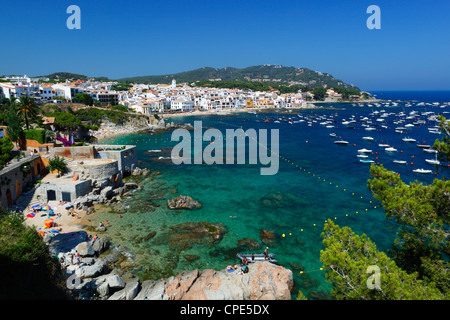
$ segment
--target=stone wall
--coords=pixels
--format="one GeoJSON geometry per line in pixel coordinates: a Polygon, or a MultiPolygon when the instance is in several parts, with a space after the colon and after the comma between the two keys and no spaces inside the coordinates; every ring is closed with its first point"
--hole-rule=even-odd
{"type": "Polygon", "coordinates": [[[2,207],[8,207],[14,204],[23,191],[27,184],[31,184],[33,180],[38,179],[47,171],[39,155],[35,155],[31,157],[29,156],[18,161],[13,159],[7,166],[0,171],[0,203],[2,207]]]}
{"type": "Polygon", "coordinates": [[[96,157],[103,159],[110,159],[117,160],[118,164],[119,171],[124,175],[126,173],[131,173],[133,169],[137,166],[137,160],[136,146],[125,146],[125,148],[121,148],[124,146],[112,145],[100,145],[95,147],[96,149],[96,157]]]}
{"type": "Polygon", "coordinates": [[[91,146],[81,146],[77,147],[59,147],[51,149],[50,152],[52,155],[62,157],[74,159],[94,159],[94,148],[91,146]]]}
{"type": "Polygon", "coordinates": [[[83,165],[83,166],[88,172],[90,178],[95,180],[108,179],[113,177],[118,174],[120,174],[118,166],[118,162],[114,160],[104,159],[97,159],[83,165]]]}

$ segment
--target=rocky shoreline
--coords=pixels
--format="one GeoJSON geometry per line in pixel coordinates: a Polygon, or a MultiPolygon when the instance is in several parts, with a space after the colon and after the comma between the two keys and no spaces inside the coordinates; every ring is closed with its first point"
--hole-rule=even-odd
{"type": "Polygon", "coordinates": [[[168,278],[156,280],[146,280],[142,282],[136,277],[132,275],[131,271],[135,266],[136,261],[132,252],[124,246],[112,244],[109,240],[102,238],[92,238],[84,231],[79,231],[64,234],[46,235],[43,240],[48,246],[51,254],[58,258],[67,278],[67,288],[71,290],[74,299],[123,300],[290,300],[293,286],[293,276],[292,271],[268,262],[256,262],[249,265],[249,272],[244,274],[237,270],[230,272],[226,270],[215,270],[211,269],[186,271],[168,278]]]}
{"type": "MultiPolygon", "coordinates": [[[[47,233],[44,237],[44,242],[48,245],[51,255],[58,258],[66,278],[66,285],[75,300],[148,300],[207,299],[220,300],[224,299],[247,300],[265,299],[270,300],[290,300],[293,287],[293,275],[291,270],[266,262],[259,262],[249,265],[249,272],[243,275],[237,270],[231,273],[226,270],[198,269],[182,272],[173,276],[141,281],[135,272],[142,269],[133,252],[125,246],[113,243],[105,234],[107,226],[79,225],[78,231],[57,234],[47,233]]],[[[135,167],[128,181],[118,188],[96,186],[90,194],[78,199],[73,203],[76,208],[88,208],[95,213],[94,204],[106,205],[116,212],[127,211],[122,200],[134,191],[141,188],[139,181],[161,173],[135,167]]],[[[221,241],[227,230],[226,226],[220,223],[216,224],[204,221],[183,223],[170,228],[170,233],[162,236],[169,246],[178,253],[197,244],[212,245],[221,241]]],[[[166,201],[173,210],[190,210],[200,208],[202,204],[188,196],[179,196],[166,201]]],[[[261,235],[264,245],[271,242],[273,235],[262,229],[261,235]]],[[[256,248],[254,243],[249,244],[250,239],[244,239],[238,246],[256,248]]],[[[157,232],[152,232],[146,237],[153,238],[157,232]]],[[[186,260],[198,258],[185,256],[186,260]]]]}

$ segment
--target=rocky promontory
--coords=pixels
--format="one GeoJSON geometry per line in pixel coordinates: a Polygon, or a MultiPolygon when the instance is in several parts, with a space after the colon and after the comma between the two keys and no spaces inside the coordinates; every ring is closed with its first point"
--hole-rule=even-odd
{"type": "Polygon", "coordinates": [[[231,272],[224,270],[217,271],[212,269],[207,269],[202,271],[196,270],[184,272],[169,278],[156,281],[151,280],[143,281],[141,290],[134,299],[139,300],[252,300],[290,300],[293,286],[293,276],[292,271],[283,267],[275,265],[269,262],[256,262],[249,265],[249,272],[245,274],[241,274],[238,270],[231,272]]]}
{"type": "Polygon", "coordinates": [[[125,247],[113,245],[107,239],[99,238],[91,239],[85,231],[78,231],[69,233],[45,236],[44,240],[48,245],[50,253],[59,259],[67,278],[67,286],[72,292],[73,297],[77,299],[124,300],[261,300],[290,300],[293,287],[293,274],[291,270],[265,261],[249,264],[249,273],[241,273],[239,269],[229,272],[225,269],[219,271],[211,269],[186,271],[171,277],[157,280],[147,280],[142,282],[136,277],[132,275],[133,268],[137,267],[133,253],[125,247]]]}

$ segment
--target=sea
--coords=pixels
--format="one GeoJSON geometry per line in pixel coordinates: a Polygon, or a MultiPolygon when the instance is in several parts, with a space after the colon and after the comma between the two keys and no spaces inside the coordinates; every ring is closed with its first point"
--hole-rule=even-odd
{"type": "MultiPolygon", "coordinates": [[[[434,159],[435,155],[424,151],[417,144],[432,145],[442,134],[430,133],[428,128],[438,125],[430,116],[441,114],[445,116],[450,112],[450,91],[404,92],[375,92],[377,99],[386,99],[390,102],[357,104],[345,103],[320,104],[320,108],[282,113],[239,113],[231,115],[212,115],[173,117],[169,121],[193,124],[200,120],[204,129],[216,128],[225,135],[227,129],[266,129],[279,131],[278,172],[273,175],[261,175],[262,164],[173,164],[170,150],[180,142],[171,140],[173,131],[136,133],[112,137],[102,141],[103,144],[119,144],[136,145],[140,167],[147,167],[153,174],[138,181],[140,188],[122,199],[128,209],[120,215],[111,209],[100,210],[92,219],[94,223],[107,220],[110,225],[105,235],[133,251],[136,257],[136,265],[132,272],[142,280],[166,278],[188,270],[223,269],[228,265],[240,264],[236,254],[242,250],[241,244],[244,239],[250,239],[255,247],[252,252],[263,252],[267,245],[270,253],[274,253],[278,264],[293,271],[294,283],[293,300],[301,290],[308,299],[328,299],[333,288],[327,281],[319,255],[324,248],[321,235],[326,220],[330,219],[339,226],[348,226],[358,235],[366,234],[379,250],[388,253],[396,237],[397,225],[386,217],[382,204],[375,200],[367,186],[370,163],[361,163],[361,159],[370,160],[398,173],[405,182],[419,181],[428,185],[436,178],[448,178],[450,168],[446,166],[437,167],[427,163],[424,159],[434,159]],[[222,239],[215,242],[187,242],[178,241],[182,233],[175,231],[181,224],[204,221],[227,227],[222,239]],[[199,210],[169,210],[166,201],[180,195],[190,196],[203,205],[199,210]],[[267,230],[275,236],[269,241],[261,239],[261,230],[267,230]],[[357,157],[359,149],[371,150],[366,159],[357,157]],[[395,148],[397,152],[387,152],[378,144],[387,144],[395,148]],[[432,173],[424,174],[412,172],[416,168],[429,169],[432,173]],[[417,139],[414,143],[402,141],[406,137],[417,139]],[[347,145],[334,144],[336,140],[348,141],[347,145]],[[404,160],[406,164],[396,164],[392,160],[404,160]],[[349,125],[342,124],[354,119],[349,125]],[[362,137],[373,137],[369,141],[362,137]]],[[[265,147],[272,149],[270,138],[265,147]]],[[[203,149],[212,142],[204,141],[203,149]]]]}

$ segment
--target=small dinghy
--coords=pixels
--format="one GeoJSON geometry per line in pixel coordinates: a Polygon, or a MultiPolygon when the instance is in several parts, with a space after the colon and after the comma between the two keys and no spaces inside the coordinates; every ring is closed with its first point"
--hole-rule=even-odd
{"type": "Polygon", "coordinates": [[[278,262],[275,258],[275,254],[271,253],[268,254],[268,259],[266,260],[264,256],[264,253],[239,253],[235,256],[242,261],[245,258],[247,258],[249,264],[250,263],[258,261],[267,261],[275,264],[278,262]],[[254,260],[252,260],[252,259],[252,254],[254,258],[254,260]]]}

